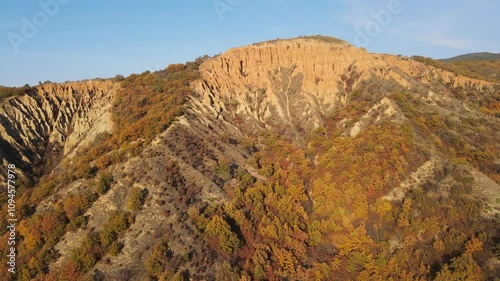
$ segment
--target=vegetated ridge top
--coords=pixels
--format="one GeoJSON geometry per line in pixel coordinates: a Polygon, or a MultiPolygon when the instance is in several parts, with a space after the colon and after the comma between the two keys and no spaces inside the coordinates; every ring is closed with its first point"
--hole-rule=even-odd
{"type": "Polygon", "coordinates": [[[440,61],[451,62],[465,61],[474,60],[489,60],[493,61],[496,60],[500,60],[500,53],[495,53],[483,52],[480,52],[476,53],[470,53],[457,56],[445,59],[440,59],[440,61]]]}

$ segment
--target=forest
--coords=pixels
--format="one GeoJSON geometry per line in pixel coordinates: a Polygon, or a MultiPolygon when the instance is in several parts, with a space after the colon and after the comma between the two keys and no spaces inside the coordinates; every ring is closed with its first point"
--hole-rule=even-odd
{"type": "MultiPolygon", "coordinates": [[[[84,151],[70,161],[62,161],[56,168],[54,173],[42,175],[38,182],[19,183],[20,188],[17,192],[17,204],[20,219],[19,230],[21,240],[17,249],[17,261],[18,273],[13,277],[17,280],[80,280],[82,275],[92,268],[105,254],[117,255],[122,247],[117,241],[134,221],[133,212],[137,210],[144,201],[144,195],[139,191],[131,192],[128,205],[130,211],[119,211],[111,216],[101,232],[88,229],[86,238],[74,252],[69,260],[58,270],[50,270],[50,263],[56,261],[59,255],[54,248],[66,232],[74,232],[86,226],[88,219],[84,214],[100,196],[108,191],[114,180],[112,176],[106,168],[140,152],[145,145],[149,144],[154,136],[169,127],[176,117],[182,115],[184,104],[190,91],[190,83],[198,77],[198,68],[204,58],[200,58],[196,61],[183,64],[174,64],[156,73],[145,72],[141,74],[133,74],[122,81],[122,87],[119,91],[112,108],[113,121],[126,130],[116,130],[111,134],[102,134],[84,151]],[[45,199],[55,194],[63,188],[81,179],[87,179],[93,183],[78,193],[70,193],[49,208],[37,212],[37,206],[45,199]]],[[[1,236],[2,265],[6,263],[6,254],[8,250],[7,236],[1,236]]],[[[1,196],[2,214],[7,210],[7,196],[1,196]]],[[[6,228],[7,220],[0,220],[0,227],[6,228]]],[[[58,157],[53,154],[47,161],[58,157]]],[[[16,94],[6,90],[8,96],[16,94]]]]}

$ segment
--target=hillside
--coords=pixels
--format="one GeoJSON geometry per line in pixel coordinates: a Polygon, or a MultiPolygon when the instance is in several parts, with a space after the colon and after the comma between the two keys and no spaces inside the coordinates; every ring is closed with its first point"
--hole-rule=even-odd
{"type": "MultiPolygon", "coordinates": [[[[500,143],[500,85],[498,80],[471,77],[427,61],[371,53],[334,38],[315,36],[258,43],[233,49],[212,58],[202,57],[191,63],[169,65],[165,70],[132,75],[124,79],[40,85],[33,90],[5,100],[0,104],[0,152],[5,164],[15,164],[18,177],[16,198],[18,221],[17,270],[16,280],[491,280],[500,275],[500,143]]],[[[1,270],[6,272],[8,232],[1,237],[1,270]]],[[[7,194],[1,193],[2,212],[8,212],[7,194]]],[[[7,220],[0,221],[0,228],[6,229],[7,220]]]]}
{"type": "Polygon", "coordinates": [[[441,59],[441,61],[449,62],[466,61],[471,60],[475,61],[486,60],[492,61],[496,60],[500,60],[500,53],[493,53],[483,52],[481,53],[472,53],[461,55],[454,57],[446,59],[441,59]]]}
{"type": "Polygon", "coordinates": [[[430,58],[426,58],[418,56],[414,56],[412,59],[432,66],[438,68],[458,74],[472,78],[484,80],[498,83],[500,80],[500,60],[454,60],[450,61],[436,60],[430,58]]]}

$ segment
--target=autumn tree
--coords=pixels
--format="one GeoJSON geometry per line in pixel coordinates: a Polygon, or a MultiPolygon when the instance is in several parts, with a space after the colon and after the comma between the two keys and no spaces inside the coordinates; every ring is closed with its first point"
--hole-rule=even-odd
{"type": "Polygon", "coordinates": [[[213,242],[219,251],[224,254],[229,256],[240,246],[240,242],[236,234],[233,233],[229,225],[223,218],[216,214],[207,225],[205,231],[209,240],[213,242]]]}

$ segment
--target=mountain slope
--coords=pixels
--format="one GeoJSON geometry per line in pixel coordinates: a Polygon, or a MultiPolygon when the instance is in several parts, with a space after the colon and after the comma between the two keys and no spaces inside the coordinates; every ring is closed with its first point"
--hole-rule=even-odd
{"type": "Polygon", "coordinates": [[[500,195],[498,123],[500,87],[499,83],[466,77],[410,59],[369,53],[338,39],[305,38],[264,42],[230,50],[224,54],[183,65],[171,65],[163,71],[132,76],[120,82],[90,82],[37,87],[37,91],[5,101],[2,105],[2,148],[9,163],[15,163],[23,170],[39,165],[34,159],[54,163],[37,174],[25,172],[36,183],[17,194],[21,212],[18,279],[113,280],[296,280],[434,279],[451,280],[466,275],[485,280],[499,274],[498,254],[500,195]],[[43,152],[57,145],[63,159],[43,152]],[[38,109],[31,100],[47,105],[38,109]],[[31,123],[39,129],[29,135],[31,123]]]}
{"type": "Polygon", "coordinates": [[[494,82],[498,83],[500,80],[500,60],[464,60],[460,59],[456,60],[435,60],[418,56],[414,56],[413,59],[426,64],[461,75],[477,79],[485,80],[494,82]]]}

